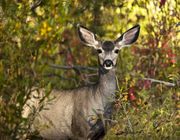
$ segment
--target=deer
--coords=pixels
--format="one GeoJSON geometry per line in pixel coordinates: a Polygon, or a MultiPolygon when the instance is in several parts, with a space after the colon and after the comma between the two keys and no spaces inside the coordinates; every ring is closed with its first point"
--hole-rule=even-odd
{"type": "MultiPolygon", "coordinates": [[[[40,135],[41,136],[46,139],[59,140],[96,140],[103,139],[107,131],[106,128],[106,120],[111,120],[113,112],[113,105],[115,101],[116,94],[117,88],[116,73],[116,69],[118,54],[121,49],[129,46],[135,42],[138,38],[140,30],[140,25],[136,25],[125,32],[119,37],[115,40],[111,41],[107,40],[103,41],[98,40],[96,35],[87,28],[81,25],[78,25],[78,34],[80,40],[83,44],[95,49],[97,52],[99,65],[98,70],[99,75],[97,83],[84,86],[69,90],[61,90],[63,91],[54,90],[49,94],[55,97],[51,104],[47,105],[48,110],[44,110],[40,111],[34,121],[34,128],[38,130],[40,135]]],[[[43,92],[43,90],[40,91],[43,92]]]]}

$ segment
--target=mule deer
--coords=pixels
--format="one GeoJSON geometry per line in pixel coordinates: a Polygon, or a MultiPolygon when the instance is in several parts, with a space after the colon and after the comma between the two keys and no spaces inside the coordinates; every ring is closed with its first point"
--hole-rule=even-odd
{"type": "Polygon", "coordinates": [[[86,45],[92,47],[97,50],[99,61],[99,79],[97,84],[77,88],[72,90],[62,91],[52,91],[51,95],[54,95],[56,98],[51,105],[47,105],[48,110],[42,110],[39,115],[35,120],[35,126],[39,131],[41,136],[47,139],[57,139],[61,140],[72,139],[80,139],[84,140],[86,139],[95,140],[103,138],[105,134],[105,120],[110,120],[112,114],[112,110],[113,103],[115,99],[116,85],[116,77],[115,73],[116,65],[116,61],[118,57],[118,53],[120,49],[133,43],[136,41],[139,35],[140,27],[141,26],[137,25],[127,31],[114,41],[99,41],[93,33],[86,28],[79,25],[78,28],[78,32],[80,40],[86,45]],[[100,119],[100,115],[104,119],[100,119]]]}

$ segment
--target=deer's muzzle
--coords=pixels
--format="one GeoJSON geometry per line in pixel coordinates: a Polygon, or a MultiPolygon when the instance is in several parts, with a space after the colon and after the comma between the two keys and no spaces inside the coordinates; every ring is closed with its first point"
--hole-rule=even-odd
{"type": "Polygon", "coordinates": [[[113,66],[113,62],[110,60],[108,59],[104,61],[103,66],[104,68],[108,70],[112,68],[113,66]]]}

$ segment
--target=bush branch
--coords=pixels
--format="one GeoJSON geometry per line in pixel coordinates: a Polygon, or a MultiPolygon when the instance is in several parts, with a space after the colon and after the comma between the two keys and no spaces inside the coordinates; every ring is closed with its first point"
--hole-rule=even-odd
{"type": "Polygon", "coordinates": [[[54,64],[49,64],[50,67],[60,69],[64,69],[68,70],[73,69],[80,71],[85,70],[97,71],[98,69],[94,67],[81,66],[77,65],[67,66],[58,65],[54,64]]]}
{"type": "Polygon", "coordinates": [[[177,84],[173,83],[167,82],[166,81],[158,80],[150,78],[143,78],[144,80],[148,80],[152,82],[159,83],[163,84],[167,86],[172,86],[173,87],[177,84]]]}

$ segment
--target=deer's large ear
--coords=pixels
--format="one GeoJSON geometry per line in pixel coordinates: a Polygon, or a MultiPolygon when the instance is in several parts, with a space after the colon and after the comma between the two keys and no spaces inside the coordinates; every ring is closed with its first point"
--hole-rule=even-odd
{"type": "Polygon", "coordinates": [[[140,29],[140,25],[137,25],[128,30],[124,33],[116,40],[115,39],[115,43],[119,48],[128,46],[129,45],[130,45],[136,41],[139,35],[140,29]]]}
{"type": "Polygon", "coordinates": [[[90,31],[86,28],[82,26],[78,25],[78,32],[80,40],[86,45],[89,46],[96,48],[98,47],[96,46],[100,43],[96,40],[96,38],[95,34],[90,31]]]}

